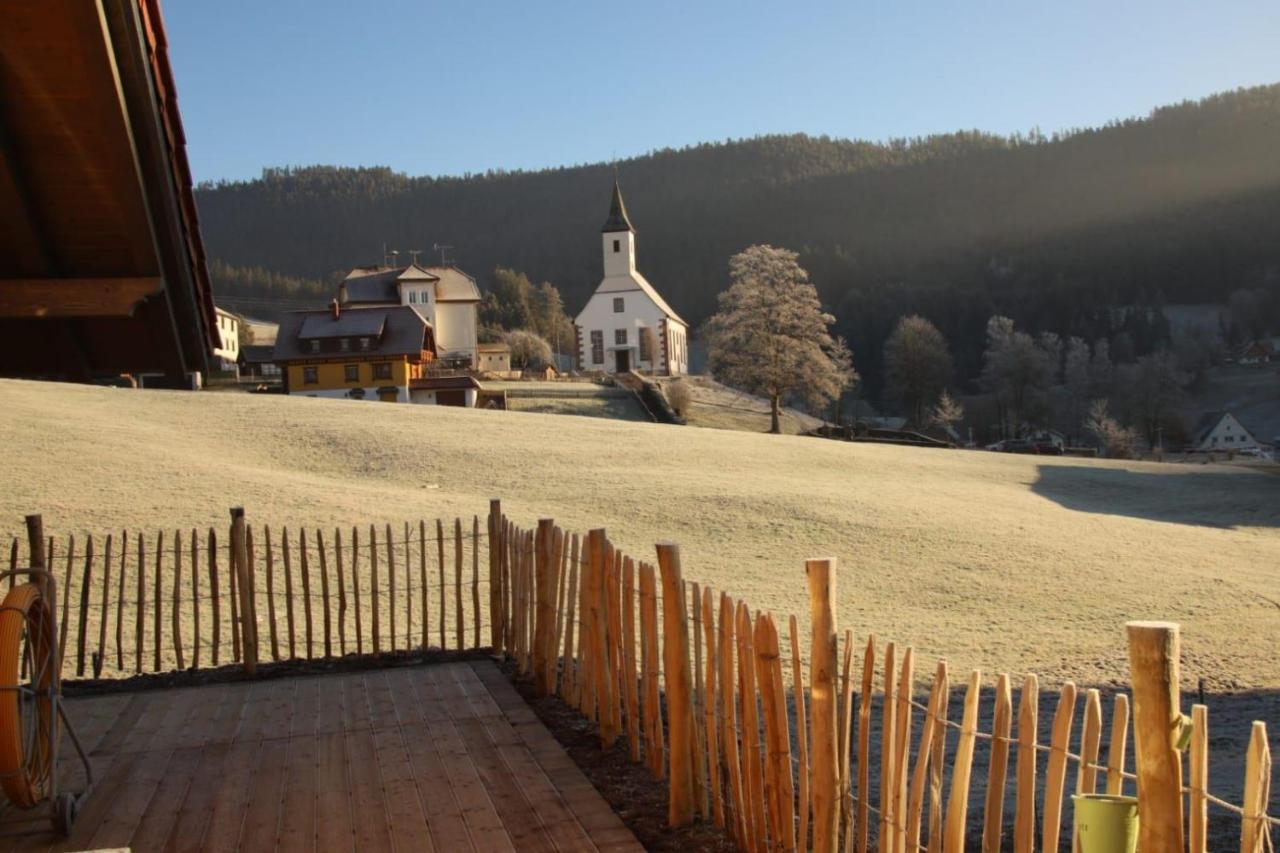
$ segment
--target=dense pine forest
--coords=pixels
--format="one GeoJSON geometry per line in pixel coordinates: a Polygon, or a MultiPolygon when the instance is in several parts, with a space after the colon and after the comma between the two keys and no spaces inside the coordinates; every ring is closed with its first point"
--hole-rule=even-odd
{"type": "Polygon", "coordinates": [[[197,196],[219,296],[237,296],[241,309],[263,314],[323,298],[338,271],[380,260],[383,245],[403,252],[449,244],[449,257],[487,286],[495,267],[508,267],[559,287],[571,316],[582,305],[600,277],[599,234],[616,168],[635,225],[641,269],[688,320],[698,325],[715,310],[717,294],[727,286],[727,259],[750,244],[765,243],[796,249],[850,345],[871,396],[880,390],[882,346],[900,315],[916,312],[932,320],[951,341],[960,380],[979,374],[986,321],[994,312],[1009,315],[1021,327],[1096,340],[1127,331],[1139,354],[1159,344],[1161,303],[1223,302],[1236,288],[1280,290],[1280,85],[1232,92],[1156,110],[1148,117],[1047,136],[1036,133],[1005,138],[975,131],[874,143],[794,135],[704,144],[607,164],[441,178],[405,176],[384,168],[309,167],[268,169],[256,180],[201,185],[197,196]]]}

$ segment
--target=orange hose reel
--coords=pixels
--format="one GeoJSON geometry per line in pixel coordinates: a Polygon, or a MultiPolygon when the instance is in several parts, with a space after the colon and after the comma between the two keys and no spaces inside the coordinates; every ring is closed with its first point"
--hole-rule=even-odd
{"type": "Polygon", "coordinates": [[[0,786],[10,801],[19,808],[32,808],[50,795],[53,757],[50,746],[57,733],[50,730],[57,723],[51,691],[55,688],[56,644],[53,616],[48,603],[35,583],[23,583],[9,590],[0,606],[0,786]],[[29,677],[29,684],[21,684],[19,679],[29,677]]]}

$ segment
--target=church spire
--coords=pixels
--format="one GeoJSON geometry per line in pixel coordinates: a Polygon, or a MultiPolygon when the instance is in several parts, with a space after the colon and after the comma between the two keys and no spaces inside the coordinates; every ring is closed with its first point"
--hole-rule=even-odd
{"type": "Polygon", "coordinates": [[[602,233],[622,232],[626,231],[635,232],[627,214],[618,182],[615,178],[609,216],[602,228],[602,233]]]}

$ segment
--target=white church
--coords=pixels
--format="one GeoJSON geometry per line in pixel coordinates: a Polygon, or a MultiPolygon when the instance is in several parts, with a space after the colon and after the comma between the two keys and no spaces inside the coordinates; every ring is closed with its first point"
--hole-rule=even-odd
{"type": "Polygon", "coordinates": [[[615,180],[609,216],[602,229],[604,278],[576,318],[578,365],[580,370],[624,373],[633,370],[656,374],[681,375],[688,371],[688,324],[680,318],[636,268],[635,230],[628,217],[619,186],[615,180]]]}

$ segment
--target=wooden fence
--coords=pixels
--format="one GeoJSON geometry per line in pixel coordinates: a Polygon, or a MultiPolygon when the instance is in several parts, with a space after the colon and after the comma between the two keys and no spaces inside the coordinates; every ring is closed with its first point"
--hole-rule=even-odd
{"type": "Polygon", "coordinates": [[[486,647],[481,587],[488,585],[486,542],[478,517],[328,529],[252,527],[239,509],[233,509],[228,528],[144,533],[126,530],[102,536],[46,537],[37,516],[30,517],[26,554],[17,536],[10,542],[9,565],[14,568],[45,560],[56,576],[64,677],[111,677],[240,663],[251,674],[260,661],[335,658],[347,655],[432,648],[466,650],[486,647]],[[35,542],[43,543],[43,554],[37,559],[35,542]]]}
{"type": "Polygon", "coordinates": [[[1178,635],[1176,625],[1134,623],[1128,626],[1133,695],[1115,694],[1106,724],[1101,693],[1064,683],[1053,698],[1028,674],[1018,688],[1006,673],[985,688],[977,670],[954,681],[945,661],[936,662],[926,701],[915,696],[916,673],[926,671],[912,648],[867,637],[862,644],[836,624],[836,562],[812,559],[803,566],[811,604],[805,636],[795,615],[782,619],[683,578],[678,546],[659,542],[654,565],[622,553],[600,528],[579,536],[543,519],[533,531],[518,527],[493,500],[484,530],[478,517],[327,530],[254,528],[234,509],[228,529],[54,540],[30,517],[25,562],[18,537],[11,542],[10,565],[45,564],[57,571],[65,675],[117,675],[238,663],[251,675],[260,661],[323,658],[430,648],[490,649],[512,659],[541,695],[557,695],[597,725],[602,748],[623,742],[628,756],[668,783],[670,823],[713,820],[744,850],[893,851],[1079,850],[1071,828],[1070,794],[1096,792],[1138,794],[1144,851],[1223,849],[1224,833],[1238,834],[1241,853],[1269,850],[1271,761],[1265,723],[1254,722],[1245,763],[1242,806],[1208,791],[1208,709],[1198,704],[1185,724],[1178,710],[1178,635]],[[1048,738],[1040,738],[1044,707],[1052,709],[1048,738]]]}
{"type": "Polygon", "coordinates": [[[1137,794],[1140,817],[1139,851],[1226,850],[1224,837],[1233,821],[1242,853],[1268,851],[1275,819],[1268,816],[1271,764],[1265,723],[1252,723],[1241,807],[1208,792],[1208,710],[1197,704],[1185,721],[1178,709],[1178,629],[1164,622],[1128,625],[1133,693],[1115,695],[1107,727],[1100,692],[1061,685],[1047,743],[1040,740],[1040,689],[1036,675],[1025,676],[1014,704],[1014,681],[1004,673],[985,691],[980,671],[965,674],[959,721],[948,712],[953,680],[945,660],[937,662],[926,702],[915,698],[915,650],[869,637],[860,648],[835,622],[836,561],[811,559],[804,567],[810,597],[810,636],[801,638],[794,614],[784,620],[684,580],[677,545],[658,543],[655,566],[622,553],[600,529],[578,536],[542,519],[534,531],[516,526],[494,506],[490,515],[491,644],[513,659],[542,695],[556,694],[598,725],[602,749],[624,740],[629,757],[669,784],[669,823],[679,826],[699,817],[725,828],[742,850],[895,851],[1079,850],[1071,819],[1070,794],[1137,794]],[[1130,753],[1136,757],[1136,774],[1125,767],[1130,753]],[[984,773],[974,774],[981,745],[984,773]],[[1211,825],[1210,805],[1221,811],[1211,825]]]}

